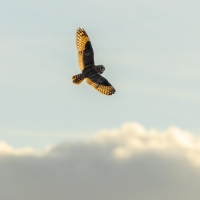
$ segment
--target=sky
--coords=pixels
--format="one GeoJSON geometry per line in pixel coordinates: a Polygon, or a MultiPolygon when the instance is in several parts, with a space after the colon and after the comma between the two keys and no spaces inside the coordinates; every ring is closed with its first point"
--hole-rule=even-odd
{"type": "Polygon", "coordinates": [[[200,182],[199,166],[200,154],[199,144],[200,128],[199,122],[200,116],[200,60],[199,55],[200,51],[199,2],[195,1],[177,0],[160,1],[156,0],[118,0],[114,1],[102,0],[72,0],[37,0],[33,1],[17,0],[2,1],[0,3],[0,117],[0,166],[2,170],[0,181],[0,194],[6,199],[26,200],[31,199],[45,200],[66,198],[79,199],[81,195],[87,199],[136,199],[140,200],[151,199],[192,199],[196,200],[200,195],[197,186],[200,182]],[[78,66],[75,36],[77,27],[83,27],[90,37],[95,55],[95,64],[103,64],[106,68],[103,74],[116,89],[116,93],[111,96],[102,95],[84,82],[78,86],[73,84],[71,77],[81,72],[78,66]]]}

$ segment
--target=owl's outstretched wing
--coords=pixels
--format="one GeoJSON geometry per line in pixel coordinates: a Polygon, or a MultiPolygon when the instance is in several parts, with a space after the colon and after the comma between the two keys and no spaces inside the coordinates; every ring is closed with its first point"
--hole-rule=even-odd
{"type": "Polygon", "coordinates": [[[98,91],[102,93],[103,94],[107,95],[111,95],[115,93],[116,91],[112,85],[102,76],[98,74],[96,74],[90,77],[91,78],[86,78],[86,82],[93,87],[98,91]]]}
{"type": "Polygon", "coordinates": [[[84,68],[91,65],[94,65],[94,54],[92,46],[89,38],[85,30],[81,28],[78,28],[76,34],[76,45],[78,53],[78,61],[80,69],[83,71],[84,68]]]}

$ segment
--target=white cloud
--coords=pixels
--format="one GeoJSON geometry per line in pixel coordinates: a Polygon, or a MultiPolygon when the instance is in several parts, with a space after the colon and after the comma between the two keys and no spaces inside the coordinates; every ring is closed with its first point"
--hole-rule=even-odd
{"type": "Polygon", "coordinates": [[[79,199],[96,200],[110,200],[133,199],[142,200],[151,199],[158,200],[162,199],[178,200],[199,199],[200,195],[199,187],[200,181],[200,138],[188,132],[175,127],[172,127],[162,132],[155,130],[147,130],[139,124],[135,123],[126,123],[120,129],[112,130],[105,130],[96,135],[90,142],[68,144],[70,143],[63,143],[46,149],[42,151],[35,150],[30,148],[16,149],[3,142],[0,143],[0,194],[2,199],[14,200],[45,200],[66,199],[75,200],[79,199]]]}
{"type": "Polygon", "coordinates": [[[111,152],[118,158],[127,158],[134,157],[134,153],[148,152],[150,151],[163,153],[167,154],[169,153],[173,155],[180,154],[187,159],[191,160],[193,164],[198,164],[200,167],[200,138],[186,131],[183,131],[176,127],[172,127],[162,132],[156,130],[152,130],[146,131],[140,124],[134,123],[125,123],[119,130],[107,131],[103,131],[99,134],[95,136],[95,140],[101,144],[115,144],[111,152]]]}
{"type": "MultiPolygon", "coordinates": [[[[30,147],[28,147],[16,149],[9,145],[5,142],[4,141],[0,141],[0,156],[26,156],[24,155],[28,156],[32,155],[33,156],[40,156],[44,154],[46,152],[44,151],[45,152],[38,150],[36,150],[30,147]]],[[[47,147],[46,149],[48,149],[47,147]]]]}

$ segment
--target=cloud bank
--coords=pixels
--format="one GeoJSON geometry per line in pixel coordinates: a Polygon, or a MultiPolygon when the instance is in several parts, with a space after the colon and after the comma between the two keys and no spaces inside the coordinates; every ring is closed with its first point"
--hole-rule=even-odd
{"type": "Polygon", "coordinates": [[[11,200],[46,200],[65,199],[76,200],[81,199],[94,200],[121,200],[128,199],[147,200],[151,199],[158,200],[186,200],[190,199],[195,200],[200,198],[200,138],[191,133],[172,127],[162,132],[155,130],[147,130],[139,124],[135,123],[126,123],[120,129],[112,130],[105,130],[97,134],[88,143],[75,143],[71,144],[66,142],[47,148],[42,151],[36,150],[29,148],[15,149],[4,142],[0,142],[0,195],[2,199],[11,200]]]}

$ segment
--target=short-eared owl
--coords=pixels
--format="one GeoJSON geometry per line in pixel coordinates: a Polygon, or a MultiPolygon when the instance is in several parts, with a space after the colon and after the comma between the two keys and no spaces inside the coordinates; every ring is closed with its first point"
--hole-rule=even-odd
{"type": "Polygon", "coordinates": [[[111,95],[115,93],[115,89],[114,88],[104,77],[100,75],[104,72],[105,68],[103,65],[95,65],[94,60],[94,54],[92,46],[89,38],[86,32],[83,28],[78,28],[76,34],[76,45],[78,53],[78,63],[82,73],[79,74],[72,77],[72,79],[73,83],[78,84],[83,83],[81,82],[85,79],[87,83],[93,87],[100,92],[106,95],[111,95]]]}

